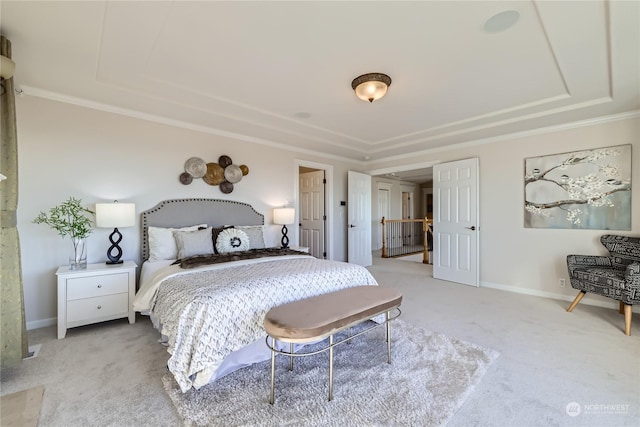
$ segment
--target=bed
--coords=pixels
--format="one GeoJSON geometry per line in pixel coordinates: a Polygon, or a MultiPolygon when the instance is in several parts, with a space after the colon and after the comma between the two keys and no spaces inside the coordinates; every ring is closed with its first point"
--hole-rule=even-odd
{"type": "Polygon", "coordinates": [[[265,343],[266,333],[263,328],[264,315],[274,306],[354,286],[378,285],[372,275],[363,267],[342,262],[316,259],[308,254],[286,249],[266,247],[264,240],[264,216],[247,203],[216,199],[175,199],[164,201],[141,214],[142,264],[139,289],[134,300],[134,309],[150,317],[170,355],[167,366],[183,392],[201,387],[218,378],[250,364],[269,359],[270,351],[265,343]]]}

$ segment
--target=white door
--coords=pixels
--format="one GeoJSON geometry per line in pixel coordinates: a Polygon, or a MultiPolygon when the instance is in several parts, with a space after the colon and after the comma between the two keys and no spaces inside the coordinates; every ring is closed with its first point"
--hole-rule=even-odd
{"type": "Polygon", "coordinates": [[[310,172],[299,174],[299,184],[300,200],[299,204],[300,234],[300,245],[304,247],[308,247],[311,255],[317,258],[324,258],[324,224],[325,220],[324,205],[324,179],[325,181],[324,170],[310,172]]]}
{"type": "Polygon", "coordinates": [[[478,158],[457,161],[434,165],[434,252],[433,277],[473,286],[479,286],[479,243],[478,182],[478,158]]]}
{"type": "Polygon", "coordinates": [[[369,266],[372,264],[371,243],[371,176],[349,170],[348,175],[348,220],[347,224],[348,230],[348,262],[365,266],[369,266]]]}

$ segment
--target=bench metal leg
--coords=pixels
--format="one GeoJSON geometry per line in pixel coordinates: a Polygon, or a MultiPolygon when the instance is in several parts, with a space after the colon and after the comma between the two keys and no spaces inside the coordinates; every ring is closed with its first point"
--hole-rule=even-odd
{"type": "Polygon", "coordinates": [[[274,352],[276,342],[275,338],[272,338],[271,347],[272,347],[271,354],[271,380],[270,393],[269,402],[270,404],[274,404],[274,400],[275,380],[275,350],[274,352]]]}
{"type": "Polygon", "coordinates": [[[328,400],[331,401],[333,397],[333,335],[330,335],[329,340],[329,347],[330,345],[329,352],[329,389],[328,400]]]}
{"type": "Polygon", "coordinates": [[[391,364],[391,346],[390,325],[390,311],[386,311],[386,337],[388,353],[388,364],[391,364]]]}
{"type": "Polygon", "coordinates": [[[290,351],[291,357],[290,355],[289,371],[293,371],[293,369],[294,357],[292,356],[294,351],[294,344],[292,343],[290,343],[290,351]]]}

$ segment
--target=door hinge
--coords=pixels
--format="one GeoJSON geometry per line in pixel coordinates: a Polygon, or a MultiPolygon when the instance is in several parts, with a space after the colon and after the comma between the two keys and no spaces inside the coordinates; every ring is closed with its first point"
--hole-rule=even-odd
{"type": "Polygon", "coordinates": [[[323,178],[323,184],[326,184],[327,183],[326,178],[323,178]]]}
{"type": "Polygon", "coordinates": [[[325,222],[327,218],[326,215],[323,215],[323,219],[325,222]]]}
{"type": "Polygon", "coordinates": [[[326,252],[323,252],[323,256],[325,259],[327,255],[326,252]]]}

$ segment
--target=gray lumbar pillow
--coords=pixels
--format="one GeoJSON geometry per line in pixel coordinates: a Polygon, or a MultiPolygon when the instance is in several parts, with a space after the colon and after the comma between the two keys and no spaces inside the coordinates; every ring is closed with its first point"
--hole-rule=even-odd
{"type": "Polygon", "coordinates": [[[175,231],[173,232],[178,252],[178,259],[184,258],[197,255],[209,255],[214,253],[212,238],[212,227],[208,227],[205,229],[194,231],[175,231]]]}
{"type": "Polygon", "coordinates": [[[250,249],[258,249],[265,248],[265,244],[263,232],[263,226],[259,225],[254,226],[236,226],[235,228],[245,232],[249,239],[250,249]]]}

